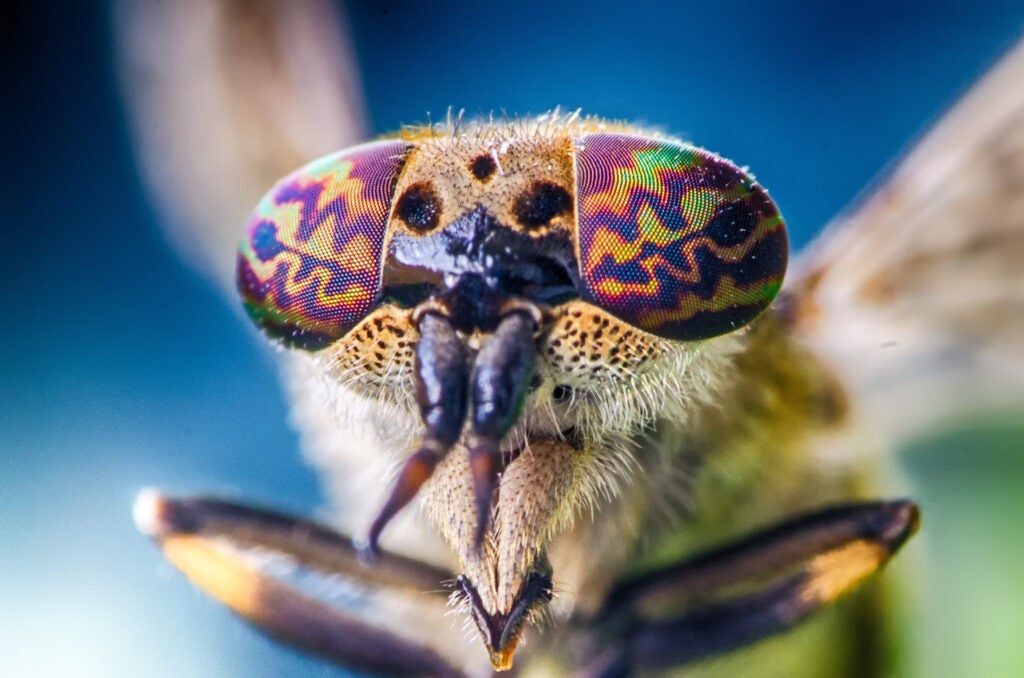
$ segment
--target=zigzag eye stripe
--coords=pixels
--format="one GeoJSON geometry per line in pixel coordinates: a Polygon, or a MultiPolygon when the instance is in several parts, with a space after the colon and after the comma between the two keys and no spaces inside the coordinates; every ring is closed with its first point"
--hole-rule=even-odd
{"type": "Polygon", "coordinates": [[[411,145],[401,141],[383,141],[360,146],[319,159],[281,180],[261,201],[250,220],[238,257],[237,280],[242,300],[249,315],[268,335],[289,345],[312,350],[321,348],[342,336],[371,310],[380,292],[382,251],[389,211],[397,179],[411,145]]]}
{"type": "Polygon", "coordinates": [[[576,139],[577,215],[579,262],[584,298],[639,328],[670,339],[693,340],[724,334],[747,323],[767,307],[781,286],[787,260],[788,244],[784,224],[774,203],[756,182],[735,165],[702,149],[670,141],[630,135],[598,133],[576,139]]]}
{"type": "MultiPolygon", "coordinates": [[[[577,259],[581,297],[639,328],[669,339],[698,340],[729,332],[749,322],[767,307],[780,289],[787,261],[788,244],[784,225],[775,204],[752,178],[730,162],[694,146],[639,135],[598,133],[575,137],[577,259]]],[[[381,295],[383,247],[395,188],[412,143],[391,139],[360,146],[317,160],[280,181],[262,200],[252,216],[238,256],[238,286],[248,314],[271,338],[312,351],[339,339],[371,311],[381,295]]]]}

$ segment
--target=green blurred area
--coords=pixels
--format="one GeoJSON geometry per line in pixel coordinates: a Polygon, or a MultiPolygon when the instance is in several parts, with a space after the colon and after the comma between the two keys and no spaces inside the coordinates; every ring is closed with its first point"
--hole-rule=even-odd
{"type": "Polygon", "coordinates": [[[909,582],[908,594],[914,603],[906,628],[908,675],[934,678],[976,676],[995,677],[1024,675],[1024,486],[1024,421],[1010,416],[1003,419],[980,421],[950,432],[915,442],[900,455],[898,462],[913,497],[922,505],[923,523],[921,531],[899,569],[909,582]]]}

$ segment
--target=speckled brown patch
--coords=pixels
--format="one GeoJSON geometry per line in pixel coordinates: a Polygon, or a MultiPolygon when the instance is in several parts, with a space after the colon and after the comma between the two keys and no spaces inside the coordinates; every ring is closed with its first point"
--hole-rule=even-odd
{"type": "Polygon", "coordinates": [[[573,301],[559,307],[555,321],[540,348],[541,356],[548,366],[552,377],[560,384],[570,387],[586,387],[589,382],[604,381],[610,376],[636,373],[661,353],[660,340],[585,302],[573,301]]]}
{"type": "Polygon", "coordinates": [[[419,337],[417,329],[410,320],[410,312],[390,305],[385,305],[374,311],[344,337],[329,348],[332,369],[340,373],[350,375],[352,388],[365,394],[375,395],[381,387],[399,388],[402,383],[411,380],[415,358],[415,347],[419,337]]]}

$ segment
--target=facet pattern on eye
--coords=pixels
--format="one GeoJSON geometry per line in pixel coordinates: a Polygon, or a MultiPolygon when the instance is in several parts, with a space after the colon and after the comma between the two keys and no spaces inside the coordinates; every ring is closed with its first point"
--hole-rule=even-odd
{"type": "Polygon", "coordinates": [[[745,325],[767,307],[781,286],[787,262],[788,244],[785,228],[776,206],[758,184],[735,165],[706,151],[676,142],[635,135],[596,133],[578,138],[576,154],[580,269],[586,299],[643,330],[671,339],[696,340],[721,335],[745,325]]]}
{"type": "Polygon", "coordinates": [[[401,141],[387,141],[368,144],[319,159],[282,180],[265,196],[253,214],[238,255],[237,282],[242,301],[252,320],[268,335],[288,345],[311,350],[321,349],[344,334],[371,310],[380,290],[381,255],[389,211],[398,176],[411,145],[401,141]]]}

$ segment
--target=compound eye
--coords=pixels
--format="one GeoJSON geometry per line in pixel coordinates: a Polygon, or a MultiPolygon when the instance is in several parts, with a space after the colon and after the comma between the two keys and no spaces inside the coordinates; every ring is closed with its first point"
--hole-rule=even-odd
{"type": "Polygon", "coordinates": [[[788,242],[784,224],[774,203],[752,177],[728,161],[693,146],[636,135],[596,133],[578,138],[576,152],[579,260],[583,298],[638,328],[671,340],[700,340],[730,332],[748,323],[767,308],[781,286],[788,258],[788,242]]]}
{"type": "Polygon", "coordinates": [[[270,337],[287,345],[310,350],[321,349],[341,337],[372,309],[380,293],[382,251],[390,208],[398,176],[411,145],[398,141],[382,141],[355,147],[319,159],[279,181],[261,201],[250,220],[237,260],[237,282],[241,299],[252,321],[270,337]]]}

